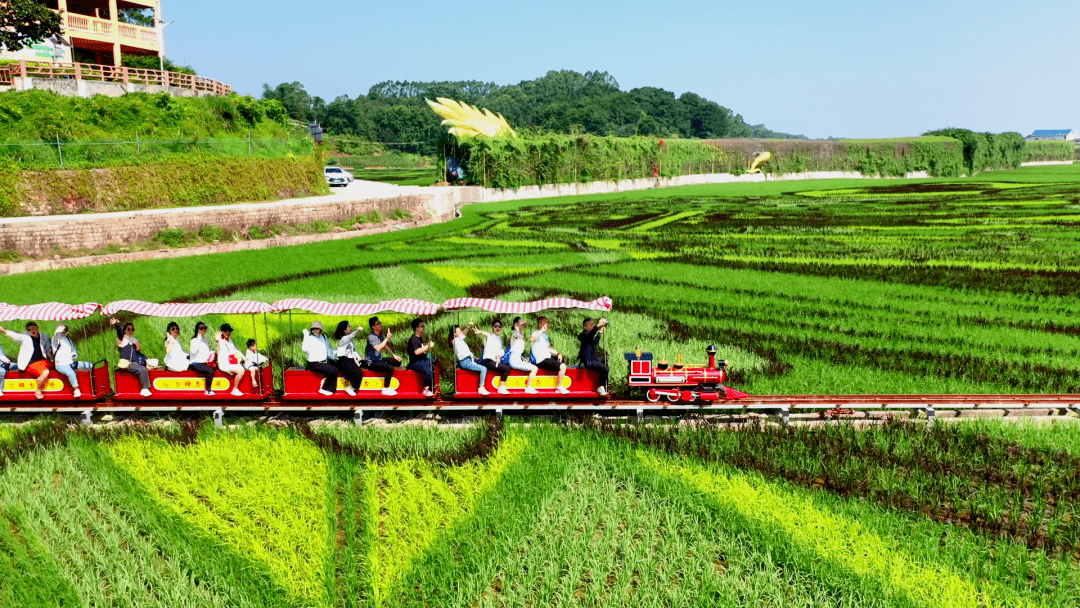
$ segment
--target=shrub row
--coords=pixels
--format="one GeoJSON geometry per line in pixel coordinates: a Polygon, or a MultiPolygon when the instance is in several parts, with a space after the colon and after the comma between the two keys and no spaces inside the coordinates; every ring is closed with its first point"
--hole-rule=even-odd
{"type": "Polygon", "coordinates": [[[490,187],[520,187],[526,185],[675,176],[706,173],[745,173],[754,155],[764,151],[772,152],[773,158],[763,169],[777,173],[813,171],[856,171],[872,175],[903,175],[909,172],[924,170],[934,176],[955,176],[964,172],[965,164],[960,142],[951,138],[930,137],[896,140],[830,141],[737,139],[733,140],[660,140],[649,137],[600,137],[584,135],[545,135],[530,138],[478,137],[462,141],[447,150],[466,165],[469,182],[490,187]]]}
{"type": "Polygon", "coordinates": [[[1032,141],[1026,142],[1025,150],[1026,156],[1025,161],[1066,161],[1075,160],[1078,148],[1075,141],[1055,140],[1048,141],[1032,141]]]}
{"type": "Polygon", "coordinates": [[[186,156],[138,165],[86,170],[20,171],[14,163],[0,164],[0,217],[118,211],[177,206],[195,206],[250,201],[274,200],[325,193],[327,188],[320,168],[311,157],[290,157],[282,158],[186,156]]]}

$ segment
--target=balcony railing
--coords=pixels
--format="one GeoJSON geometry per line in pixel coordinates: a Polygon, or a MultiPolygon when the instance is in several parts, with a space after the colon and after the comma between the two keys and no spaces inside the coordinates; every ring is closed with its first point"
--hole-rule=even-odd
{"type": "Polygon", "coordinates": [[[121,39],[121,43],[125,40],[138,42],[155,46],[160,44],[157,29],[116,22],[79,14],[65,13],[67,31],[82,32],[103,36],[115,36],[121,39]]]}
{"type": "Polygon", "coordinates": [[[227,95],[232,92],[232,87],[209,78],[175,72],[81,63],[52,63],[21,60],[16,64],[10,64],[6,69],[6,81],[4,70],[0,70],[0,85],[12,85],[14,77],[51,78],[145,84],[166,86],[207,92],[214,95],[227,95]]]}

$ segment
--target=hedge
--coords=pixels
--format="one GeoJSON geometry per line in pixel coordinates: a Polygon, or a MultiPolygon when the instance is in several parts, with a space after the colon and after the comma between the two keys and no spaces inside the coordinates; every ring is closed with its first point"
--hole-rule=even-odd
{"type": "Polygon", "coordinates": [[[735,139],[731,140],[660,140],[650,137],[602,137],[586,135],[545,135],[525,138],[497,137],[478,137],[463,139],[445,151],[466,165],[468,182],[489,187],[519,187],[528,185],[675,176],[705,173],[744,173],[757,152],[770,151],[774,157],[763,169],[776,173],[814,171],[856,171],[871,175],[901,176],[910,172],[923,170],[934,176],[958,176],[966,169],[960,141],[945,137],[927,137],[892,140],[862,140],[840,141],[735,139]]]}
{"type": "Polygon", "coordinates": [[[209,205],[239,202],[275,200],[326,193],[327,187],[318,160],[311,157],[262,158],[254,157],[196,157],[189,156],[131,166],[76,170],[20,171],[13,163],[0,163],[0,217],[120,211],[167,207],[209,205]]]}
{"type": "Polygon", "coordinates": [[[1075,141],[1055,140],[1042,140],[1040,141],[1032,141],[1026,142],[1025,150],[1026,154],[1025,161],[1070,161],[1076,159],[1077,146],[1075,141]]]}

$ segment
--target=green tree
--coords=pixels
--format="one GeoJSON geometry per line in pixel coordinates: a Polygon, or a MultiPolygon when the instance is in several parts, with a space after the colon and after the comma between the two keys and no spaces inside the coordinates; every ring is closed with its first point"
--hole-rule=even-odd
{"type": "Polygon", "coordinates": [[[60,19],[59,14],[48,9],[45,4],[35,0],[4,0],[0,5],[0,45],[11,51],[17,51],[32,43],[41,41],[61,34],[60,19]]]}

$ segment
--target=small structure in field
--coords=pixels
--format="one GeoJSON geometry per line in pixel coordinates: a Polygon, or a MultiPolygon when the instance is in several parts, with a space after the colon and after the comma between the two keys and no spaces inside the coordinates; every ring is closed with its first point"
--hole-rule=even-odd
{"type": "Polygon", "coordinates": [[[1029,141],[1058,140],[1075,141],[1077,138],[1075,131],[1071,129],[1051,129],[1047,130],[1034,130],[1031,135],[1024,138],[1029,141]]]}

